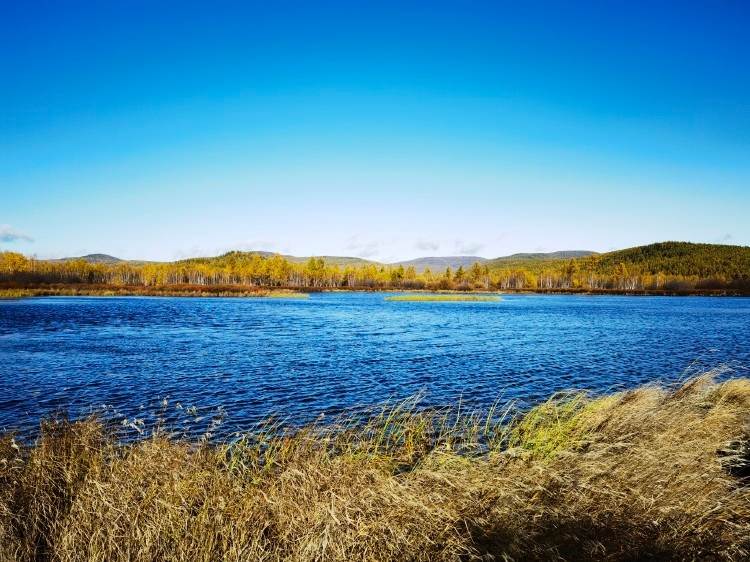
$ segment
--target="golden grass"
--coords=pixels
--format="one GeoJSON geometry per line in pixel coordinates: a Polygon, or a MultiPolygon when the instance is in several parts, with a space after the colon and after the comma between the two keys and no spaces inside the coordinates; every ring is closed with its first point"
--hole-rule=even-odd
{"type": "Polygon", "coordinates": [[[0,289],[0,299],[11,299],[24,298],[28,297],[35,296],[33,292],[29,290],[15,289],[0,289]]]}
{"type": "Polygon", "coordinates": [[[381,408],[366,417],[347,417],[330,426],[314,425],[292,431],[273,421],[229,443],[174,440],[160,434],[125,444],[100,421],[45,420],[34,445],[17,446],[11,434],[0,438],[0,561],[299,561],[636,560],[747,560],[750,552],[750,379],[717,382],[708,374],[673,388],[647,387],[596,399],[579,393],[559,394],[528,412],[496,408],[485,414],[419,410],[414,400],[381,408]]]}
{"type": "Polygon", "coordinates": [[[95,297],[128,296],[156,296],[179,297],[228,297],[251,298],[309,298],[309,294],[283,289],[256,289],[248,290],[221,288],[217,288],[210,286],[194,286],[187,288],[183,286],[127,287],[118,287],[110,288],[90,285],[85,286],[23,289],[0,289],[0,298],[21,298],[45,296],[91,296],[95,297]]]}
{"type": "Polygon", "coordinates": [[[411,295],[402,295],[386,297],[383,300],[390,301],[418,301],[437,302],[490,301],[500,301],[502,297],[492,296],[470,295],[431,295],[413,294],[411,295]]]}

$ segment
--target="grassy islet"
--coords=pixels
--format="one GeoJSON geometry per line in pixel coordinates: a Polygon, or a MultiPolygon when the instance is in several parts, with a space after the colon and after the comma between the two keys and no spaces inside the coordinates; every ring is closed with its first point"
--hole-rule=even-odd
{"type": "Polygon", "coordinates": [[[477,295],[451,295],[429,294],[410,294],[408,295],[401,295],[385,297],[384,300],[389,301],[420,302],[483,302],[500,301],[501,297],[497,296],[477,295]]]}

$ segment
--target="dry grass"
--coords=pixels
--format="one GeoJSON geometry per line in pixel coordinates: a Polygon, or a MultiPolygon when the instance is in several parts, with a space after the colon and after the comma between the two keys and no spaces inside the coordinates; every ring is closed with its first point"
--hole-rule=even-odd
{"type": "Polygon", "coordinates": [[[669,389],[650,387],[594,399],[582,394],[560,394],[525,414],[495,407],[488,415],[416,409],[413,401],[383,408],[367,418],[349,417],[332,426],[313,426],[292,431],[272,422],[234,441],[223,443],[175,441],[160,433],[136,442],[123,443],[99,421],[47,420],[33,445],[18,447],[10,434],[0,438],[0,561],[196,561],[577,560],[746,560],[750,554],[750,450],[750,380],[739,379],[718,383],[709,374],[669,389]]]}
{"type": "Polygon", "coordinates": [[[0,289],[0,299],[13,299],[30,297],[35,296],[34,292],[30,290],[14,289],[0,289]]]}
{"type": "Polygon", "coordinates": [[[148,286],[115,286],[90,284],[92,285],[61,285],[20,289],[11,288],[7,289],[0,288],[0,298],[19,298],[53,296],[91,296],[95,297],[128,296],[186,297],[234,297],[257,298],[309,298],[309,294],[282,288],[266,289],[268,288],[219,285],[170,285],[148,286]]]}

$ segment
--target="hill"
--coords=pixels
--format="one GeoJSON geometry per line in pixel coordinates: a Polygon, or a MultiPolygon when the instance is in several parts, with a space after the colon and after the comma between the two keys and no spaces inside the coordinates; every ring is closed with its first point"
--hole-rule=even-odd
{"type": "MultiPolygon", "coordinates": [[[[319,256],[328,267],[337,266],[342,269],[348,266],[358,268],[371,265],[387,268],[413,266],[419,275],[429,267],[433,273],[443,273],[449,266],[454,272],[460,267],[467,269],[478,262],[497,272],[523,270],[534,276],[555,274],[570,277],[575,271],[586,272],[602,276],[609,276],[629,274],[640,275],[659,275],[695,279],[719,279],[723,280],[750,279],[750,247],[731,245],[667,241],[599,254],[583,250],[572,250],[547,253],[521,253],[490,259],[477,256],[432,256],[385,264],[357,257],[339,256],[319,256]]],[[[270,258],[279,254],[263,251],[233,251],[214,257],[197,257],[177,261],[172,264],[189,266],[200,264],[222,267],[233,264],[249,264],[259,258],[270,258]]],[[[128,261],[106,254],[97,253],[48,261],[52,264],[83,260],[91,265],[106,266],[127,265],[137,267],[150,263],[143,261],[128,261]]],[[[280,255],[291,266],[306,265],[311,257],[280,255]]]]}
{"type": "MultiPolygon", "coordinates": [[[[195,264],[218,264],[227,263],[231,261],[240,262],[251,261],[255,255],[265,258],[271,258],[277,255],[284,259],[291,264],[300,265],[305,265],[309,261],[311,256],[304,257],[280,254],[274,252],[262,251],[231,251],[219,256],[211,257],[198,257],[181,260],[174,263],[195,264]]],[[[377,262],[356,257],[338,256],[315,256],[313,257],[323,259],[326,265],[333,266],[337,265],[341,268],[348,266],[358,267],[371,264],[382,265],[377,262]]]]}
{"type": "Polygon", "coordinates": [[[570,250],[545,253],[519,253],[490,260],[486,263],[491,269],[500,270],[507,270],[524,269],[531,273],[536,275],[544,270],[562,267],[566,262],[572,259],[580,259],[594,255],[594,252],[583,250],[570,250]]]}
{"type": "MultiPolygon", "coordinates": [[[[372,264],[379,265],[383,265],[378,262],[357,257],[343,256],[313,256],[316,258],[320,258],[324,260],[325,264],[332,266],[336,265],[342,268],[348,266],[359,267],[372,264]]],[[[287,259],[290,263],[297,264],[306,264],[309,260],[311,256],[306,257],[286,256],[281,256],[287,259]]]]}
{"type": "Polygon", "coordinates": [[[105,264],[109,265],[121,263],[125,260],[106,254],[96,253],[78,257],[69,257],[52,260],[54,262],[68,262],[81,259],[91,264],[105,264]]]}
{"type": "Polygon", "coordinates": [[[587,257],[594,254],[595,252],[584,250],[571,250],[569,251],[559,251],[547,253],[517,253],[509,256],[497,258],[494,261],[534,260],[544,260],[565,259],[569,259],[587,257]]]}
{"type": "MultiPolygon", "coordinates": [[[[402,264],[405,268],[413,265],[418,273],[423,273],[428,266],[433,272],[441,272],[450,267],[453,271],[461,267],[468,268],[477,263],[503,268],[523,267],[533,270],[570,259],[590,256],[594,252],[586,251],[560,251],[549,253],[522,253],[491,259],[478,256],[431,256],[396,262],[389,264],[352,256],[332,256],[324,255],[312,257],[323,259],[326,265],[343,268],[348,266],[359,267],[366,265],[387,266],[397,267],[402,264]]],[[[252,260],[254,255],[269,259],[277,254],[291,264],[300,265],[307,264],[311,256],[296,256],[266,251],[230,251],[218,256],[201,256],[177,260],[171,263],[184,264],[219,264],[235,261],[243,262],[252,260]]],[[[122,263],[133,265],[143,265],[149,263],[158,263],[141,260],[124,260],[107,254],[96,253],[78,257],[69,257],[51,260],[50,262],[63,263],[81,259],[91,264],[115,265],[122,263]]]]}
{"type": "Polygon", "coordinates": [[[401,265],[405,267],[413,266],[418,273],[423,273],[429,267],[432,272],[442,272],[449,267],[454,271],[460,267],[467,268],[471,267],[474,263],[478,263],[482,264],[488,261],[486,258],[475,256],[446,256],[442,257],[426,257],[392,263],[391,266],[397,267],[401,265]]]}
{"type": "Polygon", "coordinates": [[[137,267],[152,263],[159,263],[142,260],[124,260],[120,258],[106,254],[97,253],[76,257],[69,257],[49,260],[45,260],[54,263],[64,263],[81,260],[93,265],[112,265],[125,264],[137,267]]]}
{"type": "Polygon", "coordinates": [[[249,285],[261,287],[309,287],[322,290],[332,288],[460,290],[637,291],[731,291],[723,294],[750,294],[750,247],[679,242],[662,242],[654,244],[599,254],[583,251],[516,254],[491,260],[475,256],[428,257],[391,264],[383,264],[355,257],[323,256],[315,258],[284,256],[267,252],[228,252],[220,256],[194,258],[173,262],[124,261],[111,255],[95,254],[62,260],[38,261],[10,252],[0,253],[0,281],[28,286],[35,283],[134,285],[249,285]],[[452,269],[451,275],[445,275],[447,267],[452,269]],[[477,262],[484,265],[477,268],[471,267],[477,262]]]}
{"type": "Polygon", "coordinates": [[[598,256],[596,265],[598,273],[611,275],[620,264],[631,267],[638,267],[644,274],[660,274],[707,278],[717,277],[731,279],[750,278],[750,247],[744,246],[679,242],[669,241],[605,253],[598,256]]]}

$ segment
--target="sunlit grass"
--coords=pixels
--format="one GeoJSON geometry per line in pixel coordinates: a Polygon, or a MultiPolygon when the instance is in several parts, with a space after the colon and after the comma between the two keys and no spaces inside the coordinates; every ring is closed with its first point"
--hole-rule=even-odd
{"type": "Polygon", "coordinates": [[[23,289],[0,289],[0,298],[21,298],[51,296],[77,296],[100,297],[125,296],[158,296],[181,297],[207,297],[272,298],[309,298],[310,294],[283,289],[262,289],[244,290],[240,288],[222,289],[206,286],[186,288],[182,286],[171,286],[167,285],[151,287],[138,286],[128,287],[99,287],[95,285],[83,286],[23,289]]]}
{"type": "Polygon", "coordinates": [[[650,386],[598,398],[579,392],[559,394],[529,410],[519,411],[512,403],[482,412],[457,408],[425,409],[418,397],[304,427],[291,427],[288,420],[275,417],[227,441],[173,439],[164,431],[122,442],[117,429],[98,419],[70,422],[61,417],[43,422],[35,444],[18,445],[13,434],[0,435],[0,559],[9,561],[284,560],[523,560],[746,559],[750,554],[750,380],[738,379],[720,383],[708,374],[672,388],[650,386]]]}
{"type": "Polygon", "coordinates": [[[402,295],[385,297],[384,300],[389,301],[406,301],[447,302],[466,302],[487,301],[500,301],[501,297],[496,296],[474,295],[434,295],[413,294],[409,295],[402,295]]]}
{"type": "Polygon", "coordinates": [[[310,294],[298,292],[288,291],[268,291],[260,296],[268,298],[300,298],[305,299],[310,298],[310,294]]]}
{"type": "Polygon", "coordinates": [[[598,398],[577,392],[557,395],[524,412],[511,404],[480,412],[464,408],[425,409],[417,398],[341,417],[332,423],[293,427],[288,420],[273,418],[228,441],[174,439],[164,432],[122,442],[116,430],[97,418],[73,422],[58,418],[43,422],[36,443],[20,446],[11,433],[0,437],[0,560],[30,562],[39,560],[136,562],[156,560],[374,561],[535,560],[745,560],[750,554],[750,379],[717,382],[709,374],[670,388],[651,386],[598,398]]]}
{"type": "Polygon", "coordinates": [[[28,290],[12,289],[0,289],[0,299],[11,299],[24,298],[34,296],[33,292],[28,290]]]}

